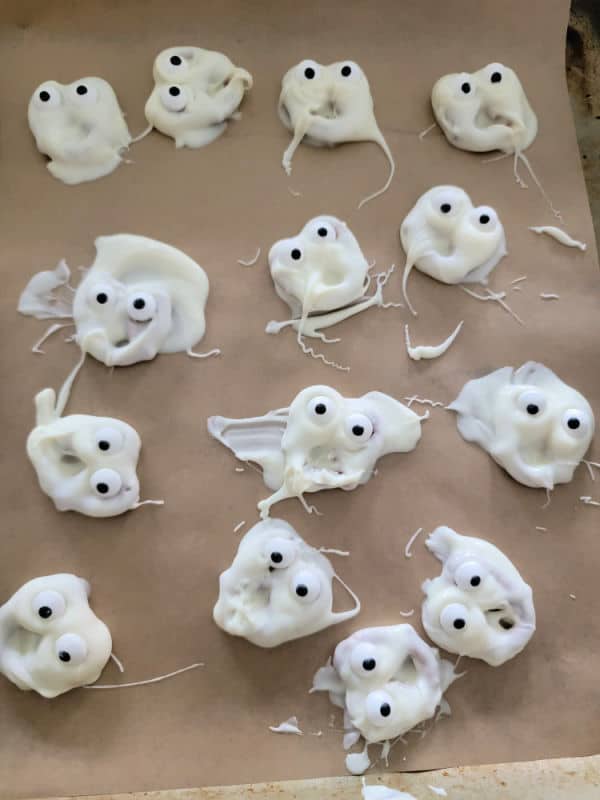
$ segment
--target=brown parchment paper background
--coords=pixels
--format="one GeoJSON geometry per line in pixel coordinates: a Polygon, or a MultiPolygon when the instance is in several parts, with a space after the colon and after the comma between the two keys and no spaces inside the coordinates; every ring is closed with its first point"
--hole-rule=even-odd
{"type": "MultiPolygon", "coordinates": [[[[411,770],[461,764],[592,754],[600,741],[597,676],[600,651],[598,510],[579,503],[580,495],[600,493],[582,466],[572,484],[558,489],[544,511],[544,493],[515,484],[482,450],[461,441],[452,414],[435,408],[415,453],[385,458],[372,482],[352,493],[325,492],[312,498],[324,516],[307,516],[295,500],[275,508],[312,544],[351,550],[336,567],[362,598],[365,611],[351,623],[268,652],[222,634],[211,620],[219,572],[230,563],[241,534],[231,532],[239,520],[256,521],[255,503],[268,493],[256,472],[235,473],[235,457],[206,434],[208,415],[249,416],[287,405],[302,387],[323,381],[352,396],[375,388],[401,398],[416,394],[449,403],[469,378],[529,359],[541,359],[584,393],[598,410],[598,262],[564,78],[564,40],[568,11],[567,0],[412,0],[405,2],[103,2],[4,3],[1,51],[1,224],[2,494],[4,510],[0,549],[0,592],[3,600],[33,576],[71,570],[91,580],[93,607],[112,629],[115,651],[127,667],[123,677],[109,664],[102,682],[141,680],[203,659],[207,667],[158,685],[111,692],[78,690],[50,702],[0,680],[0,797],[5,798],[235,783],[344,774],[341,734],[330,730],[328,698],[307,695],[313,673],[342,638],[361,626],[404,622],[399,611],[421,606],[420,583],[440,569],[419,541],[409,562],[402,551],[415,528],[449,524],[465,534],[481,534],[505,550],[533,586],[540,630],[522,655],[497,670],[475,661],[447,694],[454,716],[393,753],[391,768],[411,770]],[[211,280],[207,334],[200,348],[222,347],[221,358],[195,362],[180,354],[112,372],[90,358],[77,381],[68,411],[115,415],[134,424],[145,443],[139,469],[143,498],[165,498],[165,508],[147,507],[108,521],[58,513],[38,488],[23,446],[33,422],[33,395],[44,386],[59,387],[77,358],[76,348],[55,337],[40,357],[29,350],[46,325],[15,314],[18,295],[31,274],[66,257],[73,271],[93,261],[95,236],[119,232],[143,233],[182,248],[204,266],[211,280]],[[414,272],[409,286],[420,317],[409,322],[414,343],[438,343],[464,318],[464,331],[440,361],[409,363],[402,338],[407,311],[369,311],[338,327],[343,343],[322,349],[353,369],[346,375],[301,355],[289,331],[272,338],[263,333],[266,322],[288,315],[270,283],[265,256],[274,240],[292,234],[318,212],[345,218],[377,268],[403,262],[397,227],[423,190],[444,182],[462,185],[476,202],[497,207],[506,229],[510,254],[493,273],[496,289],[526,273],[522,292],[509,292],[509,302],[527,324],[522,328],[496,304],[482,303],[414,272]],[[144,128],[143,106],[152,86],[152,61],[161,48],[192,43],[223,51],[254,74],[255,87],[243,104],[243,118],[206,149],[175,151],[172,141],[155,132],[130,150],[134,163],[97,182],[67,188],[49,175],[27,129],[26,106],[33,88],[49,77],[65,82],[96,73],[114,85],[134,135],[144,128]],[[428,98],[433,81],[444,72],[475,69],[495,59],[515,67],[539,116],[540,134],[528,154],[573,235],[589,243],[585,254],[528,232],[527,226],[555,221],[535,188],[523,191],[514,183],[510,160],[484,165],[481,157],[451,148],[437,130],[420,142],[416,134],[432,121],[428,98]],[[279,165],[289,137],[275,114],[281,76],[289,66],[308,56],[327,63],[349,57],[361,63],[370,79],[378,121],[397,159],[397,176],[389,193],[356,212],[357,200],[382,184],[387,166],[375,144],[355,144],[331,150],[300,147],[290,180],[279,165]],[[306,732],[323,730],[323,737],[284,737],[267,730],[294,713],[306,732]],[[260,244],[264,255],[254,268],[242,268],[235,260],[252,257],[260,244]],[[558,292],[561,300],[544,303],[539,292],[558,292]]],[[[400,274],[387,286],[387,300],[400,299],[400,274]]]]}

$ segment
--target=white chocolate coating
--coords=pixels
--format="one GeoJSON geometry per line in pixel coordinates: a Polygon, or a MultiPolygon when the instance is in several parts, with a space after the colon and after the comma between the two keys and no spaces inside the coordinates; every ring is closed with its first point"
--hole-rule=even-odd
{"type": "Polygon", "coordinates": [[[47,698],[53,698],[70,690],[96,682],[111,655],[112,643],[109,628],[94,614],[89,605],[90,584],[83,579],[70,574],[59,574],[32,579],[20,588],[0,609],[0,671],[21,690],[32,690],[47,698]]]}
{"type": "Polygon", "coordinates": [[[534,634],[536,621],[531,589],[508,558],[494,545],[479,538],[463,536],[446,526],[440,526],[428,538],[425,545],[444,565],[439,577],[424,582],[422,588],[426,596],[422,608],[422,621],[428,636],[434,643],[448,652],[480,659],[493,666],[498,666],[520,653],[534,634]]]}
{"type": "Polygon", "coordinates": [[[67,184],[75,184],[96,179],[112,172],[122,161],[121,153],[131,143],[131,137],[114,91],[110,84],[98,77],[86,77],[67,85],[52,81],[46,81],[35,90],[29,102],[28,111],[28,122],[38,150],[50,159],[47,166],[52,175],[67,184]]]}
{"type": "Polygon", "coordinates": [[[415,313],[406,295],[406,286],[409,274],[413,267],[439,281],[447,284],[470,283],[486,283],[491,272],[506,253],[506,242],[503,226],[495,210],[488,206],[475,207],[465,190],[455,186],[436,186],[423,194],[401,224],[400,233],[401,242],[406,254],[406,263],[403,281],[404,295],[411,310],[415,313]]]}
{"type": "Polygon", "coordinates": [[[492,63],[473,73],[457,73],[446,75],[439,79],[432,89],[431,100],[434,115],[449,142],[457,148],[475,152],[498,150],[508,153],[519,153],[528,148],[536,136],[538,127],[536,116],[531,107],[518,77],[513,70],[499,63],[492,63]]]}
{"type": "Polygon", "coordinates": [[[351,732],[358,731],[368,744],[387,741],[402,735],[420,723],[432,717],[441,701],[443,693],[454,678],[452,665],[440,659],[438,651],[426,644],[409,623],[400,625],[368,628],[357,631],[337,646],[332,663],[318,670],[313,680],[313,691],[328,691],[332,703],[345,710],[346,730],[351,732]]]}
{"type": "Polygon", "coordinates": [[[46,388],[36,396],[36,426],[27,438],[27,454],[36,471],[41,490],[50,497],[59,511],[75,511],[92,517],[109,517],[118,515],[134,507],[139,502],[139,483],[136,472],[141,444],[140,438],[134,428],[120,420],[81,414],[62,417],[57,409],[55,391],[46,388]]]}
{"type": "Polygon", "coordinates": [[[574,471],[584,457],[593,436],[595,423],[592,409],[585,398],[544,365],[534,362],[528,362],[515,371],[512,367],[501,368],[481,378],[472,380],[465,385],[457,398],[448,408],[456,412],[459,433],[468,441],[477,443],[516,480],[526,486],[553,489],[556,484],[571,482],[574,471]]]}
{"type": "Polygon", "coordinates": [[[240,636],[261,647],[270,648],[312,634],[355,617],[360,612],[360,603],[354,594],[355,607],[345,612],[333,612],[333,580],[337,577],[329,560],[320,552],[306,543],[286,521],[272,518],[257,523],[242,539],[232,565],[219,578],[219,596],[213,612],[213,617],[217,625],[231,635],[240,636]]]}
{"type": "Polygon", "coordinates": [[[415,448],[420,438],[422,418],[394,398],[377,391],[370,392],[359,398],[346,398],[329,386],[317,385],[306,388],[298,394],[289,407],[259,417],[243,419],[208,418],[208,429],[212,436],[234,452],[239,460],[256,462],[263,470],[264,482],[275,494],[258,504],[262,518],[268,516],[270,507],[278,501],[291,497],[302,497],[303,493],[337,488],[351,490],[368,481],[379,458],[391,452],[409,452],[415,448]]]}
{"type": "Polygon", "coordinates": [[[73,314],[77,332],[77,341],[81,349],[108,366],[124,366],[152,359],[159,353],[186,352],[202,339],[205,331],[205,309],[209,288],[208,279],[203,269],[187,255],[172,246],[142,236],[121,234],[96,238],[96,258],[79,285],[74,297],[73,314]]]}
{"type": "Polygon", "coordinates": [[[348,142],[373,141],[382,148],[390,164],[390,174],[383,188],[363,200],[359,206],[387,190],[392,179],[395,168],[393,157],[375,119],[373,101],[367,77],[359,65],[351,61],[337,62],[324,66],[307,58],[291,68],[283,77],[278,112],[283,125],[293,133],[293,139],[283,157],[283,164],[288,176],[291,172],[293,154],[303,139],[310,144],[320,146],[331,146],[348,142]]]}
{"type": "Polygon", "coordinates": [[[228,57],[221,53],[190,46],[176,46],[162,51],[155,59],[153,70],[155,86],[146,104],[145,115],[151,126],[175,140],[176,147],[200,148],[217,139],[227,129],[227,122],[238,109],[246,92],[253,86],[252,76],[244,69],[235,66],[228,57]]]}

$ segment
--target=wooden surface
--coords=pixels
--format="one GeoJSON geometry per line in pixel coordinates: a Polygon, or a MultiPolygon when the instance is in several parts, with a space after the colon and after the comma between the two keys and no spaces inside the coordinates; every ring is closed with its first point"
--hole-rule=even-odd
{"type": "MultiPolygon", "coordinates": [[[[465,767],[431,772],[382,775],[379,779],[382,785],[413,794],[416,800],[435,800],[440,796],[429,787],[444,788],[448,800],[597,800],[600,796],[600,755],[586,758],[561,759],[474,767],[465,767]]],[[[85,800],[246,800],[351,800],[361,800],[361,779],[347,777],[305,781],[260,784],[241,786],[172,790],[90,797],[85,800]]],[[[378,783],[376,776],[367,776],[368,785],[378,783]]]]}

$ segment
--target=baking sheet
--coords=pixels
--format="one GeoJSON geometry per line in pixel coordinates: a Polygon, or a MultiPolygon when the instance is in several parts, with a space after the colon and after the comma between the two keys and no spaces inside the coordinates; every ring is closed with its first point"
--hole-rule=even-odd
{"type": "MultiPolygon", "coordinates": [[[[222,634],[210,621],[219,572],[230,563],[241,534],[232,533],[237,522],[256,520],[255,504],[268,493],[256,472],[236,473],[234,456],[207,436],[207,415],[247,416],[284,406],[307,384],[330,383],[349,396],[377,388],[400,398],[415,394],[449,403],[467,379],[504,365],[541,359],[597,404],[598,262],[564,79],[564,38],[568,13],[567,0],[352,2],[150,2],[3,3],[0,82],[3,107],[0,135],[2,278],[0,353],[4,370],[2,488],[4,506],[0,590],[5,599],[30,577],[60,571],[77,572],[92,581],[94,610],[112,629],[115,652],[126,664],[124,677],[109,664],[102,682],[145,679],[202,659],[207,666],[159,685],[110,692],[78,690],[51,702],[0,681],[0,798],[96,793],[326,776],[344,773],[341,734],[327,727],[332,709],[325,696],[307,696],[312,676],[339,640],[360,626],[403,622],[400,611],[420,607],[420,583],[439,568],[418,541],[409,562],[402,552],[412,531],[447,523],[465,534],[480,534],[503,548],[534,587],[539,629],[525,653],[499,669],[469,661],[467,675],[447,692],[454,716],[393,752],[391,768],[414,770],[452,765],[592,754],[600,738],[596,699],[600,633],[597,592],[598,509],[581,505],[579,496],[600,493],[582,466],[571,485],[559,488],[544,511],[545,493],[516,485],[481,451],[458,438],[453,415],[434,408],[416,452],[385,458],[371,483],[352,493],[324,492],[312,498],[324,516],[307,516],[296,500],[275,507],[311,543],[352,551],[336,567],[363,600],[364,610],[356,621],[268,652],[222,634]],[[109,521],[58,513],[38,488],[24,451],[36,390],[61,384],[78,354],[57,335],[41,357],[29,351],[46,324],[16,316],[17,296],[32,273],[66,258],[72,269],[92,262],[94,237],[119,232],[142,233],[178,246],[204,266],[212,282],[203,350],[219,346],[223,356],[198,363],[178,354],[114,372],[89,359],[78,379],[68,411],[120,416],[135,425],[145,443],[139,469],[143,498],[166,498],[165,508],[147,507],[109,521]],[[343,374],[301,355],[291,335],[265,336],[264,325],[288,312],[274,293],[264,258],[270,245],[320,212],[345,218],[378,270],[403,260],[396,230],[422,191],[445,182],[463,186],[476,202],[497,207],[506,229],[510,254],[494,272],[493,287],[501,289],[526,273],[522,293],[510,293],[510,304],[527,324],[523,328],[501,309],[413,272],[410,294],[421,315],[409,321],[414,344],[439,342],[464,318],[464,331],[441,361],[409,363],[403,343],[404,310],[370,310],[339,326],[342,343],[322,349],[353,369],[343,374]],[[99,74],[114,85],[133,134],[144,129],[143,104],[152,87],[151,62],[162,48],[176,44],[197,44],[223,51],[255,76],[255,87],[243,104],[243,118],[206,150],[176,152],[172,142],[155,132],[131,149],[132,164],[97,182],[69,188],[50,177],[26,127],[26,104],[41,81],[99,74]],[[484,165],[481,157],[452,149],[437,130],[421,142],[416,134],[432,121],[427,99],[434,80],[445,72],[475,69],[495,59],[516,68],[540,120],[540,135],[527,153],[573,235],[589,243],[585,254],[528,232],[527,226],[554,222],[538,191],[515,186],[509,160],[484,165]],[[289,138],[275,114],[281,76],[290,65],[309,56],[326,63],[348,57],[363,65],[372,86],[378,120],[397,161],[397,176],[388,194],[356,212],[357,200],[384,182],[385,159],[373,143],[334,149],[299,148],[289,180],[279,164],[289,138]],[[307,733],[323,730],[323,737],[278,737],[267,730],[294,713],[307,733]],[[253,269],[237,265],[261,245],[264,255],[253,269]],[[539,292],[557,292],[561,300],[541,301],[539,292]]],[[[386,300],[400,299],[400,275],[388,283],[386,300]]]]}

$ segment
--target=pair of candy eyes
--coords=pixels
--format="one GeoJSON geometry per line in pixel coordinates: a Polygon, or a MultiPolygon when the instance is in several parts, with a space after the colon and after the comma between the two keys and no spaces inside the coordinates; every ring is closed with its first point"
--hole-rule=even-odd
{"type": "MultiPolygon", "coordinates": [[[[37,91],[36,98],[38,107],[44,109],[56,107],[62,103],[63,99],[61,91],[52,86],[46,86],[37,91]]],[[[98,92],[95,87],[84,83],[80,83],[76,85],[74,91],[71,87],[67,90],[71,99],[81,103],[91,104],[98,100],[98,92]]]]}
{"type": "MultiPolygon", "coordinates": [[[[337,235],[332,225],[325,221],[317,221],[310,231],[308,231],[316,242],[331,242],[337,240],[337,235]]],[[[303,259],[303,251],[298,247],[293,247],[289,254],[292,261],[299,262],[303,259]]]]}
{"type": "MultiPolygon", "coordinates": [[[[490,82],[494,84],[501,82],[502,78],[502,74],[498,71],[494,71],[490,77],[490,82]]],[[[466,95],[470,93],[472,88],[470,82],[466,81],[461,84],[461,92],[466,95]]]]}
{"type": "MultiPolygon", "coordinates": [[[[312,64],[307,64],[302,67],[302,75],[308,80],[314,80],[320,72],[319,65],[310,63],[312,64]]],[[[345,78],[348,78],[358,73],[357,67],[346,62],[340,69],[340,75],[345,78]]]]}
{"type": "MultiPolygon", "coordinates": [[[[137,292],[130,295],[127,300],[127,313],[130,319],[137,322],[146,322],[153,318],[157,310],[157,304],[153,295],[146,292],[137,292]]],[[[91,294],[92,300],[94,304],[108,310],[114,305],[116,298],[114,291],[109,285],[98,284],[93,287],[91,294]]]]}
{"type": "MultiPolygon", "coordinates": [[[[86,643],[79,635],[72,633],[64,633],[56,641],[54,647],[56,657],[61,662],[70,666],[77,666],[83,663],[87,657],[88,652],[86,643]]],[[[65,598],[58,592],[51,590],[47,590],[39,593],[33,600],[34,613],[43,621],[53,621],[64,615],[66,608],[65,598]]]]}
{"type": "MultiPolygon", "coordinates": [[[[485,229],[491,230],[495,227],[493,223],[496,221],[496,214],[492,209],[482,208],[478,214],[477,222],[485,229]]],[[[443,215],[447,217],[458,210],[456,206],[446,200],[442,200],[442,202],[435,205],[435,208],[443,215]]]]}
{"type": "MultiPolygon", "coordinates": [[[[517,400],[518,407],[528,418],[541,418],[546,410],[547,404],[546,399],[543,393],[534,389],[526,390],[520,394],[517,400]]],[[[562,416],[562,425],[566,432],[573,436],[578,437],[585,436],[589,428],[589,423],[586,413],[577,409],[567,409],[562,416]]]]}
{"type": "MultiPolygon", "coordinates": [[[[292,577],[291,590],[300,603],[307,604],[315,603],[321,593],[321,583],[318,576],[315,572],[305,569],[298,572],[292,577]]],[[[287,539],[277,537],[267,543],[266,550],[268,554],[269,566],[269,571],[288,569],[297,557],[297,549],[294,543],[287,539]]]]}
{"type": "MultiPolygon", "coordinates": [[[[365,443],[373,436],[374,430],[373,423],[369,417],[360,413],[356,413],[348,415],[344,421],[345,432],[353,443],[365,443]]],[[[326,396],[317,396],[309,401],[307,408],[308,415],[311,420],[321,426],[327,425],[337,416],[337,408],[326,396]]]]}

